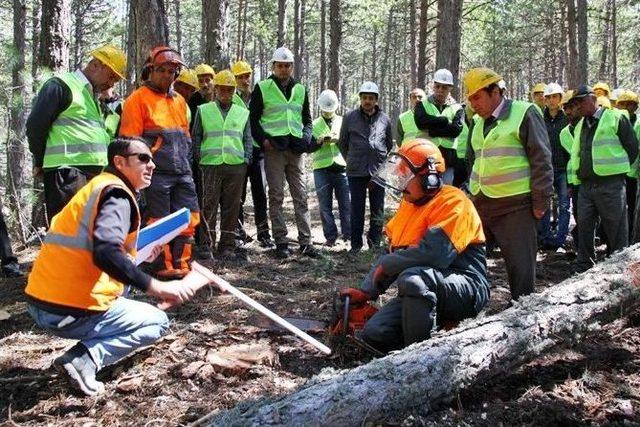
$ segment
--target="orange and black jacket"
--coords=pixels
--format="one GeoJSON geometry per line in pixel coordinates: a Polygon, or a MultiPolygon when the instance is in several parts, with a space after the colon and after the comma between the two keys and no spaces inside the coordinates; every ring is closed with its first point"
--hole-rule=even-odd
{"type": "Polygon", "coordinates": [[[132,93],[125,101],[121,118],[119,135],[125,137],[141,137],[146,140],[154,156],[154,162],[156,166],[156,172],[168,174],[191,174],[192,147],[187,114],[188,107],[184,98],[172,90],[167,93],[163,93],[146,84],[132,93]]]}
{"type": "Polygon", "coordinates": [[[445,185],[434,197],[424,204],[414,204],[403,200],[394,216],[385,226],[385,231],[390,243],[390,253],[381,256],[373,267],[372,272],[381,266],[385,279],[375,287],[370,278],[364,282],[363,289],[376,297],[385,291],[405,269],[416,267],[431,268],[442,271],[455,272],[464,275],[485,288],[488,297],[488,284],[486,262],[485,237],[479,215],[469,198],[460,190],[452,186],[445,185]]]}

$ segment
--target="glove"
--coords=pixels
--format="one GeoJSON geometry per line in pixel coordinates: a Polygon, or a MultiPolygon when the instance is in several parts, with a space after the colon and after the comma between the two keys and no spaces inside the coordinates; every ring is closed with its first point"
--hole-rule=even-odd
{"type": "Polygon", "coordinates": [[[346,297],[346,296],[350,297],[351,303],[363,303],[371,300],[370,294],[366,292],[361,289],[353,288],[344,288],[339,291],[339,295],[342,297],[346,297]]]}

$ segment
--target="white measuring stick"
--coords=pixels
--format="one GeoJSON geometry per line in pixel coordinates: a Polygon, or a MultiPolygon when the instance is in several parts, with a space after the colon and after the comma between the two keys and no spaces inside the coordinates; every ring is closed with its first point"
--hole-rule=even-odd
{"type": "Polygon", "coordinates": [[[331,354],[331,349],[308,334],[290,323],[250,297],[245,294],[217,275],[205,267],[194,261],[191,265],[192,271],[196,272],[202,275],[219,286],[222,290],[230,293],[246,304],[255,309],[275,322],[304,340],[326,354],[331,354]]]}

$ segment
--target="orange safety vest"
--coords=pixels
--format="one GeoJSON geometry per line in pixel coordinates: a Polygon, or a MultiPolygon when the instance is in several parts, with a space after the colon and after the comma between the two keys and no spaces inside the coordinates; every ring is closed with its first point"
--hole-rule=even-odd
{"type": "Polygon", "coordinates": [[[442,229],[456,249],[458,253],[463,252],[469,244],[478,244],[486,241],[479,215],[468,197],[459,189],[445,184],[432,200],[421,206],[402,200],[397,212],[385,226],[385,233],[390,241],[390,247],[392,251],[399,249],[418,246],[429,229],[434,227],[442,229]]]}
{"type": "Polygon", "coordinates": [[[93,229],[98,207],[104,191],[108,187],[116,187],[125,190],[136,207],[135,230],[127,235],[123,249],[135,260],[136,245],[140,221],[140,215],[134,194],[119,177],[104,171],[86,184],[54,218],[29,277],[25,293],[35,300],[56,305],[94,311],[107,311],[124,290],[123,284],[110,277],[93,263],[93,229]]]}

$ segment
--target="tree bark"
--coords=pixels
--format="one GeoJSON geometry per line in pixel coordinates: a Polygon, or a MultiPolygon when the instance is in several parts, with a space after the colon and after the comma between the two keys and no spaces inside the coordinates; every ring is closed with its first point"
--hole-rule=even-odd
{"type": "Polygon", "coordinates": [[[457,99],[459,94],[459,86],[457,82],[459,73],[461,32],[462,0],[438,0],[438,21],[436,33],[436,69],[445,68],[452,72],[454,79],[454,86],[452,92],[452,96],[457,99]]]}
{"type": "Polygon", "coordinates": [[[600,81],[606,81],[607,61],[607,56],[609,49],[609,39],[611,16],[611,7],[612,1],[608,0],[606,6],[603,7],[604,21],[604,27],[602,33],[602,45],[599,68],[598,77],[600,81]]]}
{"type": "Polygon", "coordinates": [[[416,23],[416,0],[410,0],[409,5],[409,27],[410,35],[409,44],[410,52],[409,57],[410,65],[411,89],[415,88],[417,84],[417,59],[416,42],[417,38],[416,23]]]}
{"type": "Polygon", "coordinates": [[[180,53],[182,50],[182,15],[180,5],[181,0],[174,0],[175,18],[176,20],[175,24],[176,32],[176,48],[180,53]]]}
{"type": "Polygon", "coordinates": [[[129,7],[129,27],[128,52],[128,69],[130,70],[129,77],[132,84],[129,85],[129,91],[142,82],[139,81],[142,68],[152,48],[159,45],[167,45],[169,41],[169,35],[167,19],[165,8],[163,0],[130,0],[129,7]]]}
{"type": "Polygon", "coordinates": [[[287,42],[286,35],[287,24],[286,19],[286,14],[287,0],[278,0],[278,13],[277,20],[278,24],[277,31],[277,47],[285,46],[286,42],[287,42]]]}
{"type": "Polygon", "coordinates": [[[439,333],[433,338],[355,369],[322,373],[289,395],[241,404],[212,418],[210,425],[240,426],[257,425],[324,425],[339,426],[362,425],[401,421],[409,414],[426,415],[442,404],[452,401],[460,389],[510,371],[564,341],[579,342],[593,329],[620,316],[622,310],[637,302],[640,295],[638,288],[640,268],[632,275],[628,265],[640,262],[640,246],[636,245],[612,256],[586,273],[571,278],[541,293],[522,298],[511,307],[501,313],[464,322],[452,331],[439,333]]]}
{"type": "Polygon", "coordinates": [[[577,20],[578,40],[578,67],[577,80],[582,84],[586,84],[588,81],[588,60],[589,56],[588,47],[588,32],[587,9],[587,0],[577,0],[576,16],[577,20]]]}
{"type": "Polygon", "coordinates": [[[319,87],[322,91],[326,86],[327,65],[326,48],[326,0],[320,0],[320,78],[319,87]]]}
{"type": "Polygon", "coordinates": [[[616,0],[612,0],[611,21],[611,61],[610,63],[611,67],[610,80],[613,86],[612,89],[618,87],[617,72],[617,51],[618,47],[617,38],[617,4],[616,0]]]}
{"type": "Polygon", "coordinates": [[[340,0],[329,0],[329,14],[330,40],[328,60],[328,77],[327,88],[334,90],[338,94],[340,93],[341,81],[341,74],[340,70],[341,64],[341,57],[340,53],[342,38],[342,21],[340,0]]]}
{"type": "Polygon", "coordinates": [[[32,92],[36,93],[39,86],[38,71],[39,67],[38,66],[39,39],[40,27],[41,9],[39,0],[33,0],[32,5],[32,9],[31,22],[32,26],[31,30],[31,40],[32,44],[31,49],[32,56],[31,63],[31,76],[33,81],[32,86],[32,92]]]}
{"type": "Polygon", "coordinates": [[[24,221],[20,216],[24,212],[22,204],[22,190],[25,180],[25,147],[24,143],[25,137],[25,124],[26,120],[25,109],[25,102],[26,90],[23,75],[25,68],[25,59],[26,43],[25,34],[27,11],[26,0],[13,0],[13,56],[11,90],[11,101],[9,105],[9,131],[7,147],[7,192],[10,210],[18,215],[19,232],[22,242],[26,241],[23,227],[24,221]]]}
{"type": "Polygon", "coordinates": [[[228,54],[230,46],[228,33],[229,11],[229,0],[203,0],[202,5],[203,7],[202,12],[204,16],[205,26],[204,30],[205,38],[204,61],[213,66],[215,70],[221,70],[229,67],[229,58],[228,54]]]}
{"type": "Polygon", "coordinates": [[[416,86],[422,88],[426,88],[426,65],[427,59],[426,54],[427,32],[429,0],[420,0],[420,16],[419,21],[418,44],[418,53],[416,86]]]}
{"type": "Polygon", "coordinates": [[[243,15],[243,10],[247,1],[239,0],[238,4],[237,19],[237,26],[236,47],[235,52],[236,58],[241,58],[242,29],[243,15]]]}
{"type": "Polygon", "coordinates": [[[69,45],[70,23],[70,12],[71,0],[42,0],[41,25],[39,53],[38,59],[40,67],[45,67],[52,71],[67,70],[69,66],[69,45]]]}

